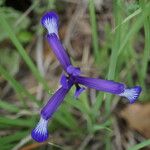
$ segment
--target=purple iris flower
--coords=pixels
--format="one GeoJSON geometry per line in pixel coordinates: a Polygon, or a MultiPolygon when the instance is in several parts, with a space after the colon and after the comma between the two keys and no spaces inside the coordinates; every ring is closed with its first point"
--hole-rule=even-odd
{"type": "Polygon", "coordinates": [[[81,74],[80,68],[76,67],[73,66],[67,53],[60,40],[59,41],[58,28],[58,23],[59,19],[57,14],[54,12],[49,12],[45,14],[44,15],[41,20],[41,23],[48,31],[47,39],[50,46],[56,57],[59,61],[63,69],[66,73],[61,76],[60,81],[61,86],[55,93],[48,101],[46,105],[42,108],[41,112],[41,116],[40,120],[34,129],[33,129],[31,134],[32,138],[38,142],[43,142],[48,139],[48,131],[47,127],[48,125],[48,121],[51,120],[53,115],[56,111],[63,101],[66,95],[69,91],[74,84],[76,86],[75,97],[77,98],[85,89],[85,87],[87,87],[95,89],[99,91],[107,92],[113,94],[120,96],[125,97],[129,100],[130,103],[134,103],[140,95],[141,91],[142,90],[140,86],[136,86],[131,88],[126,88],[126,86],[122,83],[120,83],[109,80],[100,79],[81,76],[82,72],[81,74]],[[84,87],[80,87],[80,85],[84,86],[84,87]]]}

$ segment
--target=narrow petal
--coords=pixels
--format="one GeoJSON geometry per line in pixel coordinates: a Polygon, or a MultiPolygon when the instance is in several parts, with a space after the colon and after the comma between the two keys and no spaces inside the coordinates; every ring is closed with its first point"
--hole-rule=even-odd
{"type": "Polygon", "coordinates": [[[77,86],[76,88],[75,95],[74,93],[75,98],[78,98],[79,97],[81,93],[85,91],[85,88],[83,87],[77,86]]]}
{"type": "Polygon", "coordinates": [[[67,67],[71,65],[71,62],[68,55],[67,54],[66,50],[65,50],[60,41],[56,35],[57,34],[48,34],[47,37],[49,44],[52,50],[62,66],[65,71],[67,72],[67,67]]]}
{"type": "Polygon", "coordinates": [[[120,94],[118,95],[121,96],[126,97],[130,102],[131,104],[135,102],[139,96],[142,90],[143,89],[139,86],[135,86],[135,87],[128,89],[130,88],[125,89],[124,92],[123,92],[120,94]]]}
{"type": "Polygon", "coordinates": [[[53,12],[48,12],[44,14],[41,20],[41,22],[42,26],[46,28],[47,29],[49,34],[54,33],[59,37],[58,34],[58,25],[59,17],[58,16],[55,12],[51,11],[53,12]]]}
{"type": "Polygon", "coordinates": [[[63,73],[60,79],[60,84],[64,87],[62,88],[68,89],[68,82],[67,78],[63,73]]]}
{"type": "Polygon", "coordinates": [[[115,94],[119,94],[123,92],[125,87],[124,84],[115,82],[110,80],[106,80],[93,78],[86,77],[76,76],[76,78],[75,82],[79,84],[81,84],[90,88],[91,88],[101,91],[110,93],[115,94]]]}
{"type": "Polygon", "coordinates": [[[66,88],[63,88],[63,86],[56,91],[54,95],[50,98],[46,105],[45,105],[41,111],[41,116],[46,120],[47,120],[52,117],[52,116],[56,111],[57,109],[63,101],[66,95],[72,86],[73,85],[73,81],[71,80],[69,80],[68,82],[68,86],[67,90],[66,88]]]}
{"type": "Polygon", "coordinates": [[[48,129],[47,131],[48,120],[46,120],[41,117],[40,120],[34,129],[32,130],[31,135],[34,140],[38,142],[43,142],[47,140],[48,138],[48,129]]]}
{"type": "Polygon", "coordinates": [[[80,68],[72,66],[73,65],[71,65],[67,67],[67,73],[73,75],[73,76],[77,76],[81,74],[80,68]]]}

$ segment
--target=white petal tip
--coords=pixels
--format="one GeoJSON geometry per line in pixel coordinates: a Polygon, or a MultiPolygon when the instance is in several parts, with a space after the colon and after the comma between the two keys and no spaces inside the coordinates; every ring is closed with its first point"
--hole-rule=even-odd
{"type": "Polygon", "coordinates": [[[46,13],[45,13],[41,20],[41,22],[42,26],[46,28],[47,29],[49,34],[54,33],[57,35],[58,35],[58,19],[59,21],[58,15],[54,12],[48,12],[46,13]]]}
{"type": "Polygon", "coordinates": [[[123,93],[119,94],[119,96],[122,96],[127,98],[130,102],[132,104],[137,100],[142,90],[143,89],[139,86],[135,86],[135,87],[129,89],[125,89],[123,93]]]}
{"type": "Polygon", "coordinates": [[[32,130],[31,135],[34,140],[40,143],[46,141],[48,138],[48,129],[47,131],[48,120],[46,120],[41,117],[40,120],[35,128],[32,130]]]}

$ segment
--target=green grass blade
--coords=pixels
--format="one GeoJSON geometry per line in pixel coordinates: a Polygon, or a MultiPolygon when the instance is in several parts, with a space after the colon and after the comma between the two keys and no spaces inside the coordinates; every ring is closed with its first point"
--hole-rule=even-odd
{"type": "Polygon", "coordinates": [[[92,33],[92,39],[94,51],[94,55],[97,63],[98,61],[99,63],[99,54],[100,56],[99,49],[98,34],[97,27],[96,22],[97,24],[96,20],[96,16],[95,11],[94,1],[93,0],[89,0],[89,8],[90,18],[92,33]]]}
{"type": "Polygon", "coordinates": [[[9,83],[19,96],[19,101],[20,99],[23,105],[26,105],[26,100],[23,98],[26,97],[30,98],[30,99],[38,104],[39,104],[37,100],[36,101],[35,97],[30,94],[20,83],[13,78],[11,74],[0,65],[0,73],[9,83]]]}
{"type": "Polygon", "coordinates": [[[68,120],[66,120],[66,117],[65,119],[63,115],[60,111],[56,113],[54,118],[61,124],[65,127],[69,129],[73,129],[68,120]]]}
{"type": "MultiPolygon", "coordinates": [[[[118,52],[119,47],[121,44],[121,38],[122,30],[122,26],[119,26],[116,31],[114,36],[114,40],[111,53],[110,62],[108,72],[107,79],[110,80],[114,80],[115,78],[116,67],[118,59],[118,55],[119,51],[118,52]]],[[[116,26],[120,24],[122,21],[122,10],[121,6],[122,6],[120,1],[114,1],[114,10],[115,24],[116,26]]],[[[110,108],[112,95],[108,94],[106,94],[105,108],[107,115],[110,111],[110,108]]]]}
{"type": "Polygon", "coordinates": [[[22,57],[30,69],[37,80],[42,84],[45,89],[45,90],[49,91],[48,85],[47,84],[43,77],[41,75],[37,68],[36,68],[34,64],[30,58],[21,44],[14,33],[13,34],[13,29],[11,27],[8,23],[6,19],[5,20],[5,16],[4,14],[0,14],[0,21],[1,19],[0,23],[3,28],[8,34],[12,42],[15,46],[22,57]]]}
{"type": "Polygon", "coordinates": [[[75,89],[74,87],[73,87],[68,94],[67,100],[66,101],[67,103],[81,111],[82,113],[89,114],[90,110],[90,107],[88,102],[86,93],[85,92],[80,95],[79,99],[75,99],[75,97],[73,97],[75,89]]]}
{"type": "Polygon", "coordinates": [[[22,131],[20,132],[21,131],[14,133],[10,135],[3,137],[0,138],[0,146],[1,148],[5,145],[3,144],[9,144],[17,141],[22,139],[24,137],[28,135],[29,134],[28,131],[22,131]]]}
{"type": "Polygon", "coordinates": [[[142,9],[140,8],[138,9],[127,17],[121,22],[122,23],[118,25],[113,29],[112,33],[113,32],[120,26],[126,23],[132,19],[132,18],[136,16],[142,12],[142,9]]]}
{"type": "Polygon", "coordinates": [[[69,109],[67,112],[66,110],[69,106],[66,104],[61,106],[61,111],[60,112],[63,117],[66,121],[67,123],[69,120],[70,127],[75,130],[79,128],[78,127],[77,121],[74,117],[70,112],[69,109]]]}
{"type": "Polygon", "coordinates": [[[0,74],[6,79],[16,92],[18,94],[19,98],[19,99],[24,107],[25,105],[26,107],[26,103],[25,100],[24,100],[22,95],[22,91],[19,85],[16,81],[15,79],[10,76],[9,72],[7,72],[1,65],[0,67],[0,74]]]}
{"type": "Polygon", "coordinates": [[[5,101],[0,99],[0,108],[8,111],[8,112],[17,113],[20,111],[18,107],[7,102],[5,102],[5,101]]]}
{"type": "Polygon", "coordinates": [[[4,150],[9,150],[13,148],[14,146],[14,144],[9,144],[1,146],[1,149],[4,150]]]}
{"type": "MultiPolygon", "coordinates": [[[[142,60],[142,64],[140,77],[140,81],[144,89],[145,85],[144,82],[146,78],[147,69],[148,65],[148,62],[150,58],[150,16],[149,16],[145,19],[144,23],[144,27],[145,39],[145,45],[144,52],[142,60]]],[[[144,5],[147,5],[143,0],[141,2],[140,0],[142,8],[144,9],[146,6],[144,5]]]]}
{"type": "Polygon", "coordinates": [[[96,96],[96,101],[92,109],[93,115],[95,118],[95,119],[99,116],[100,112],[99,114],[99,109],[100,109],[102,105],[103,99],[104,94],[100,93],[101,94],[98,94],[97,98],[96,96]]]}
{"type": "Polygon", "coordinates": [[[76,100],[70,99],[66,101],[70,106],[74,107],[83,113],[88,113],[88,111],[86,107],[85,108],[83,104],[80,100],[76,100]]]}
{"type": "Polygon", "coordinates": [[[111,120],[110,119],[108,120],[102,124],[94,124],[93,127],[94,132],[104,129],[110,132],[112,132],[112,131],[108,126],[112,125],[111,124],[111,120]]]}
{"type": "Polygon", "coordinates": [[[121,44],[118,51],[119,51],[119,55],[123,50],[124,48],[127,43],[132,37],[134,34],[138,32],[143,25],[143,23],[144,23],[146,18],[147,18],[148,15],[150,15],[150,10],[149,12],[150,8],[150,3],[147,3],[144,9],[142,9],[142,11],[140,15],[138,17],[135,22],[132,26],[131,30],[128,32],[124,38],[124,39],[121,44]]]}
{"type": "Polygon", "coordinates": [[[5,117],[0,117],[0,124],[3,125],[1,124],[6,125],[14,126],[25,127],[33,127],[34,123],[34,120],[32,119],[28,120],[30,119],[13,119],[5,117]]]}
{"type": "Polygon", "coordinates": [[[145,147],[150,145],[150,139],[148,140],[146,140],[128,149],[129,150],[139,150],[145,147]]]}

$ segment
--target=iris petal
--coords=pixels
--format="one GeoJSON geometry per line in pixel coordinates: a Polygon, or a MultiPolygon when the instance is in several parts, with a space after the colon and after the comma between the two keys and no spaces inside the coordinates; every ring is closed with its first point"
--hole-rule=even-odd
{"type": "Polygon", "coordinates": [[[56,111],[57,109],[63,101],[66,95],[72,86],[73,85],[73,81],[71,80],[69,80],[68,83],[68,87],[67,89],[62,86],[62,87],[58,89],[55,93],[49,100],[46,105],[45,105],[41,111],[41,116],[46,120],[47,120],[52,117],[52,116],[56,111]]]}
{"type": "Polygon", "coordinates": [[[115,82],[110,80],[106,80],[93,78],[78,76],[76,76],[75,82],[81,84],[90,88],[91,88],[101,91],[110,93],[115,94],[119,94],[123,92],[125,87],[124,84],[115,82]]]}
{"type": "Polygon", "coordinates": [[[47,37],[49,44],[52,50],[62,66],[65,71],[67,72],[67,67],[71,65],[71,62],[68,55],[67,54],[66,50],[65,50],[60,41],[56,35],[57,34],[52,33],[54,34],[48,34],[47,37]]]}
{"type": "Polygon", "coordinates": [[[67,78],[63,73],[60,79],[60,82],[63,87],[63,88],[67,89],[68,87],[68,83],[67,78]]]}

